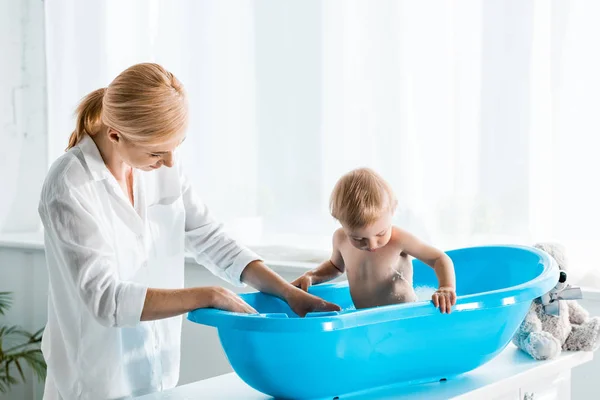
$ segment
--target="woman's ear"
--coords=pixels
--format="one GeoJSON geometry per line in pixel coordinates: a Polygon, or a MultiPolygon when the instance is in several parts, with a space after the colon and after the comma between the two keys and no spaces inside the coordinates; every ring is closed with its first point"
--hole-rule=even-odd
{"type": "Polygon", "coordinates": [[[108,132],[107,132],[109,140],[112,142],[116,144],[117,143],[121,140],[120,133],[112,128],[108,128],[108,132]]]}

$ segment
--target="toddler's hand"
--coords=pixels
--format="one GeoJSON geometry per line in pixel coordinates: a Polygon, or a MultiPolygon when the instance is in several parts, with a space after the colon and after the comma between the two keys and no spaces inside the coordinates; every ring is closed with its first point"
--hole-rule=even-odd
{"type": "Polygon", "coordinates": [[[313,284],[311,275],[307,273],[306,273],[299,277],[291,283],[294,286],[298,287],[304,291],[308,292],[308,288],[313,284]]]}
{"type": "Polygon", "coordinates": [[[432,300],[436,308],[440,307],[439,308],[441,313],[451,313],[451,307],[456,304],[456,296],[455,289],[451,287],[440,287],[432,296],[432,300]]]}

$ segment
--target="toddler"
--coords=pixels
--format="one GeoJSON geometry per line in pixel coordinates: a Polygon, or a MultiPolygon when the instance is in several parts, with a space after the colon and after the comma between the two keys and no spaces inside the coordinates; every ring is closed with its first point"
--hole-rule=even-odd
{"type": "Polygon", "coordinates": [[[449,313],[456,301],[454,268],[451,259],[443,252],[423,242],[408,232],[392,225],[392,218],[397,205],[396,197],[388,183],[372,170],[367,168],[360,168],[347,173],[337,182],[331,196],[330,205],[331,215],[342,225],[333,235],[333,250],[331,258],[316,268],[302,275],[292,283],[306,291],[310,286],[334,279],[345,272],[347,276],[351,296],[356,309],[416,301],[417,297],[413,288],[412,256],[433,268],[438,279],[439,287],[432,296],[433,303],[443,313],[449,313]]]}

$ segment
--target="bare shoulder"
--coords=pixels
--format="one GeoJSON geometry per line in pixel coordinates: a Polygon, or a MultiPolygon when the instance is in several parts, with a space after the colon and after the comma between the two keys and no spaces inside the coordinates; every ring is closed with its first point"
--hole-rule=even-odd
{"type": "Polygon", "coordinates": [[[406,230],[396,226],[393,226],[392,237],[403,242],[410,241],[412,242],[417,241],[422,242],[422,239],[417,236],[414,234],[406,230]]]}
{"type": "Polygon", "coordinates": [[[390,243],[393,246],[403,255],[411,254],[416,248],[420,248],[422,243],[419,239],[409,232],[403,229],[396,226],[392,226],[392,233],[390,243]]]}
{"type": "Polygon", "coordinates": [[[344,245],[347,241],[347,237],[345,233],[341,227],[334,232],[332,242],[333,251],[332,253],[331,262],[336,268],[342,272],[345,270],[344,251],[345,246],[344,245]]]}
{"type": "Polygon", "coordinates": [[[393,244],[401,247],[403,243],[404,243],[414,237],[414,236],[409,233],[409,232],[400,228],[396,226],[392,226],[392,232],[390,240],[390,244],[393,244]]]}
{"type": "Polygon", "coordinates": [[[340,249],[346,241],[347,240],[347,236],[343,229],[344,228],[339,228],[334,232],[332,240],[334,249],[340,249]]]}
{"type": "Polygon", "coordinates": [[[393,227],[392,240],[399,246],[402,253],[412,256],[428,264],[433,265],[432,263],[444,255],[444,252],[437,248],[431,245],[409,232],[397,227],[393,227]]]}

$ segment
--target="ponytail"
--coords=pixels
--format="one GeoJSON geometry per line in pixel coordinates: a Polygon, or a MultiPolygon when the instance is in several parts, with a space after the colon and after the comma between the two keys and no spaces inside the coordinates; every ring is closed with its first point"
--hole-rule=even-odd
{"type": "Polygon", "coordinates": [[[68,146],[66,150],[70,149],[79,143],[86,134],[91,136],[98,132],[98,126],[101,122],[103,100],[106,88],[101,88],[90,93],[82,100],[77,108],[77,115],[76,128],[73,132],[70,137],[68,146]]]}
{"type": "Polygon", "coordinates": [[[174,75],[158,64],[150,63],[142,63],[131,66],[119,74],[108,86],[90,93],[82,99],[76,110],[76,126],[69,140],[67,150],[78,144],[86,135],[93,136],[100,133],[106,126],[116,130],[126,139],[135,144],[153,144],[183,133],[187,127],[188,113],[186,94],[183,86],[174,75]]]}

